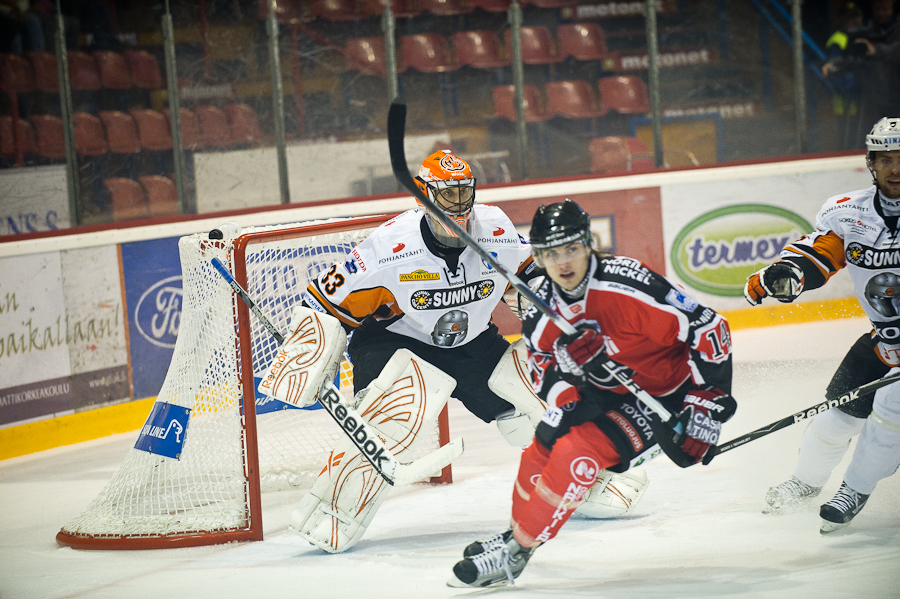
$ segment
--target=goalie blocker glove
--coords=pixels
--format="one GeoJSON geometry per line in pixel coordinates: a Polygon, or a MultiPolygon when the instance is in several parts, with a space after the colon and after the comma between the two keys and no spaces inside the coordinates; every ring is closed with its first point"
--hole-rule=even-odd
{"type": "Polygon", "coordinates": [[[744,291],[744,296],[751,305],[759,305],[765,297],[770,296],[783,303],[793,302],[802,292],[804,288],[804,275],[801,269],[790,261],[784,260],[779,260],[767,266],[753,274],[748,278],[744,291]]]}

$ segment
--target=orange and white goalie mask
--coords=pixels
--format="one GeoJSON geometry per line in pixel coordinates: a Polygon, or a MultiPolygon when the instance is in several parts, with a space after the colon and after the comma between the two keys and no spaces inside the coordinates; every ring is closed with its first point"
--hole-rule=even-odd
{"type": "MultiPolygon", "coordinates": [[[[471,219],[474,205],[476,181],[467,162],[454,155],[450,150],[440,150],[430,155],[423,161],[415,181],[418,187],[448,216],[467,232],[472,232],[471,219]]],[[[440,243],[450,247],[463,247],[463,241],[426,208],[426,220],[430,229],[440,243]]],[[[417,201],[421,208],[422,203],[417,201]]]]}

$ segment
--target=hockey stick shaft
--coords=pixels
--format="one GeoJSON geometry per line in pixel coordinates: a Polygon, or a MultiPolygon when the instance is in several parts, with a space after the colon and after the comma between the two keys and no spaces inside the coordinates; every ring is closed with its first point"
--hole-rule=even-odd
{"type": "Polygon", "coordinates": [[[279,345],[283,344],[285,338],[272,324],[224,265],[216,256],[210,260],[214,267],[228,283],[235,292],[272,336],[278,341],[279,345]]]}
{"type": "Polygon", "coordinates": [[[712,447],[704,458],[703,463],[708,464],[715,456],[741,446],[772,433],[802,421],[808,420],[817,414],[849,403],[864,395],[891,384],[900,381],[900,374],[895,374],[865,384],[837,396],[827,399],[820,403],[781,419],[766,426],[762,427],[724,443],[712,447]]]}
{"type": "MultiPolygon", "coordinates": [[[[501,274],[511,285],[554,323],[565,335],[577,334],[576,328],[554,311],[529,287],[520,279],[501,264],[461,227],[442,210],[424,193],[417,187],[407,165],[404,146],[406,113],[406,105],[396,102],[391,104],[388,117],[388,141],[393,172],[398,181],[424,205],[429,209],[430,213],[455,234],[487,263],[501,274]]],[[[604,369],[623,384],[627,389],[652,410],[665,422],[669,421],[673,416],[661,403],[642,389],[612,361],[608,361],[603,364],[604,369]]]]}
{"type": "MultiPolygon", "coordinates": [[[[443,468],[463,452],[463,443],[461,437],[410,464],[402,464],[396,458],[383,444],[375,431],[346,401],[330,381],[326,381],[319,394],[320,403],[366,459],[386,482],[392,486],[412,483],[422,479],[443,468]]],[[[213,257],[210,261],[235,292],[255,315],[266,329],[282,345],[285,338],[266,317],[218,258],[213,257]]]]}

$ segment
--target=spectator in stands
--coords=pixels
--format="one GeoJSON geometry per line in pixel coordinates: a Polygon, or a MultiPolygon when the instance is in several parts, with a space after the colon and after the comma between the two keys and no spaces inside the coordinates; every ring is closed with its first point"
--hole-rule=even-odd
{"type": "Polygon", "coordinates": [[[852,74],[858,87],[858,97],[859,115],[854,133],[855,139],[862,139],[870,124],[895,111],[897,100],[900,95],[900,22],[896,13],[896,0],[872,0],[872,21],[869,27],[858,36],[853,38],[842,55],[828,61],[822,68],[823,75],[830,79],[838,75],[852,74]]]}
{"type": "MultiPolygon", "coordinates": [[[[839,150],[846,150],[856,146],[854,137],[856,121],[858,117],[858,89],[853,72],[846,72],[833,74],[829,79],[835,93],[832,99],[833,110],[839,121],[839,150]]],[[[862,11],[854,2],[848,2],[843,8],[836,19],[837,30],[831,35],[826,43],[826,53],[827,61],[843,57],[847,51],[850,40],[854,39],[863,33],[865,19],[862,11]]]]}
{"type": "Polygon", "coordinates": [[[0,0],[0,52],[20,54],[26,51],[45,51],[46,46],[44,33],[40,17],[31,7],[29,0],[0,0]]]}

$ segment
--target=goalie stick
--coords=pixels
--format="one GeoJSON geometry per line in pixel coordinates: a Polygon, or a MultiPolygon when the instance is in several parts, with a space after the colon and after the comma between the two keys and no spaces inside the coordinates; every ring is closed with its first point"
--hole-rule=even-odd
{"type": "MultiPolygon", "coordinates": [[[[378,436],[376,431],[346,401],[335,387],[332,381],[325,381],[319,396],[319,402],[380,476],[391,486],[407,485],[423,479],[442,469],[463,453],[464,447],[462,438],[458,438],[434,451],[408,464],[400,463],[378,436]]],[[[279,343],[283,345],[284,337],[267,318],[218,258],[214,257],[210,261],[235,292],[279,343]]]]}
{"type": "MultiPolygon", "coordinates": [[[[445,214],[430,198],[417,187],[407,165],[404,147],[406,112],[406,105],[395,101],[389,108],[387,129],[389,148],[393,172],[399,183],[417,198],[439,220],[487,263],[501,274],[516,290],[532,302],[534,306],[549,318],[564,334],[570,335],[577,334],[576,328],[554,311],[529,287],[520,279],[501,264],[452,219],[445,214]]],[[[682,424],[657,400],[641,388],[623,372],[623,368],[611,360],[606,360],[601,366],[654,412],[676,432],[680,434],[682,424]]]]}
{"type": "Polygon", "coordinates": [[[757,429],[727,442],[711,447],[703,459],[703,464],[707,465],[716,455],[726,452],[798,422],[808,420],[817,414],[854,401],[862,395],[867,394],[892,383],[900,381],[900,372],[865,384],[839,395],[826,400],[809,408],[802,410],[766,426],[757,429]]]}

